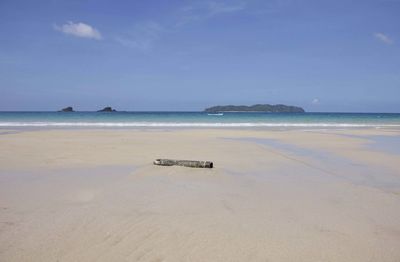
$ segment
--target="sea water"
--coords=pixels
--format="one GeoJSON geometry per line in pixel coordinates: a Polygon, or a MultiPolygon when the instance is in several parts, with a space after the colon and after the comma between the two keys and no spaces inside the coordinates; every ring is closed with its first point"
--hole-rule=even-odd
{"type": "Polygon", "coordinates": [[[227,112],[222,115],[214,115],[203,112],[0,112],[0,127],[113,127],[305,127],[319,127],[323,128],[336,127],[400,127],[400,113],[276,113],[254,112],[227,112]]]}

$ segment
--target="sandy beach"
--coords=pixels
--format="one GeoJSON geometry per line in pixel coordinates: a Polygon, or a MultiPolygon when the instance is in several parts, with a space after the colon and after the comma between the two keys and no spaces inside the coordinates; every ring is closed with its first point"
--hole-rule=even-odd
{"type": "Polygon", "coordinates": [[[0,261],[308,261],[400,261],[400,129],[387,129],[270,130],[266,129],[183,129],[116,129],[0,130],[0,261]],[[207,169],[156,166],[151,163],[157,158],[213,160],[215,168],[207,169]]]}

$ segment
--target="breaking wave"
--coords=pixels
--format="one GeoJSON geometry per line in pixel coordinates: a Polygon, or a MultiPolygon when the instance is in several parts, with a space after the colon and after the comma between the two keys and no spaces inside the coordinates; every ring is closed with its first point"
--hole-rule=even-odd
{"type": "Polygon", "coordinates": [[[400,124],[391,124],[369,123],[321,123],[317,122],[311,123],[276,123],[254,122],[241,123],[243,122],[222,123],[186,122],[0,122],[0,127],[216,127],[214,128],[221,127],[324,127],[328,128],[331,127],[335,128],[340,127],[344,128],[349,127],[400,127],[400,124]]]}

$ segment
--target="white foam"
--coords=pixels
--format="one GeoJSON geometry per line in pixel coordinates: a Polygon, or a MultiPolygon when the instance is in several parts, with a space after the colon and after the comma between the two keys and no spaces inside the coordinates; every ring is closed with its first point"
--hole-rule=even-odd
{"type": "Polygon", "coordinates": [[[400,127],[400,124],[388,124],[366,123],[317,123],[319,122],[311,123],[276,123],[254,122],[240,123],[242,122],[222,123],[187,122],[189,123],[179,122],[0,122],[0,127],[302,127],[306,128],[309,127],[324,128],[335,127],[333,128],[341,127],[345,128],[352,127],[400,127]]]}

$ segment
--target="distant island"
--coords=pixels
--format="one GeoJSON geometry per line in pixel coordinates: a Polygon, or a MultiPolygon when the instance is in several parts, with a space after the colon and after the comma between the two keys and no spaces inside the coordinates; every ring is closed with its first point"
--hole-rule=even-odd
{"type": "Polygon", "coordinates": [[[97,111],[98,112],[116,112],[116,110],[114,109],[111,108],[113,107],[106,107],[102,109],[97,111]]]}
{"type": "Polygon", "coordinates": [[[247,106],[242,105],[238,106],[232,105],[219,106],[215,106],[208,108],[207,107],[204,111],[209,113],[224,112],[261,112],[282,113],[304,113],[305,111],[303,108],[295,106],[291,106],[280,104],[275,105],[265,104],[255,104],[257,105],[247,106]]]}
{"type": "Polygon", "coordinates": [[[74,112],[73,107],[69,107],[71,106],[64,108],[59,111],[60,112],[74,112]]]}

